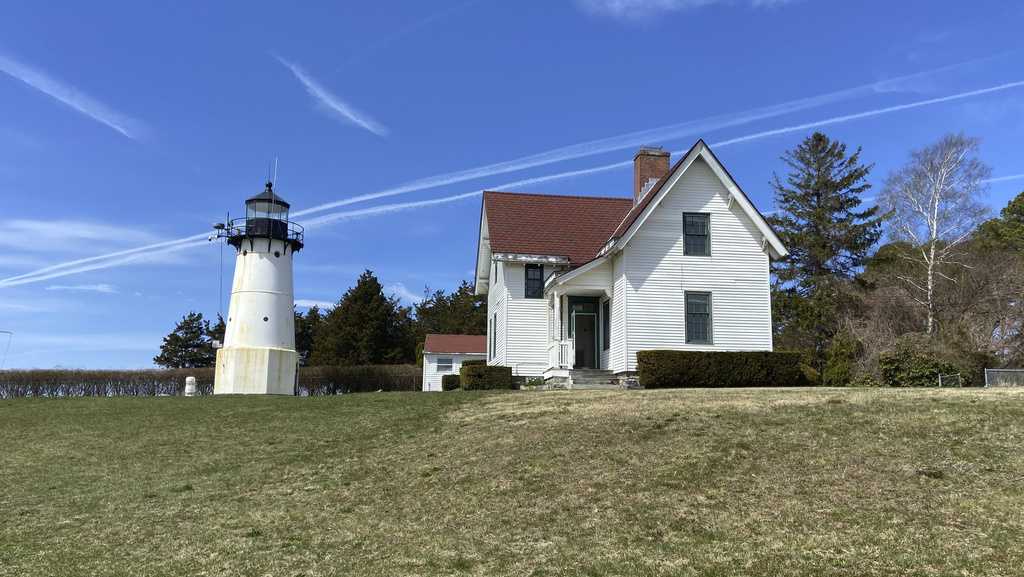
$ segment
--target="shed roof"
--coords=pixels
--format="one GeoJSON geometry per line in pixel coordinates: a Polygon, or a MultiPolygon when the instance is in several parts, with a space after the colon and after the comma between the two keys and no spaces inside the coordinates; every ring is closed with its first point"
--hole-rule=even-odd
{"type": "Polygon", "coordinates": [[[424,346],[424,353],[445,353],[449,354],[462,353],[486,354],[487,350],[487,335],[438,334],[427,334],[424,346]]]}

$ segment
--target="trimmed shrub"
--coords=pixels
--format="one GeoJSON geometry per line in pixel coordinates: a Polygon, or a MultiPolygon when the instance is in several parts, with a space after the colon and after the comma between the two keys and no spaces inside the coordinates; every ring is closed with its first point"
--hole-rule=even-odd
{"type": "Polygon", "coordinates": [[[461,387],[460,375],[456,374],[448,374],[442,376],[442,391],[448,391],[460,389],[461,387]]]}
{"type": "Polygon", "coordinates": [[[299,369],[298,394],[313,396],[382,391],[418,391],[422,389],[422,370],[414,365],[361,365],[357,366],[336,366],[306,367],[299,369]]]}
{"type": "Polygon", "coordinates": [[[894,349],[881,354],[878,361],[883,383],[891,387],[939,387],[939,375],[955,374],[962,372],[956,365],[941,358],[938,352],[934,350],[932,341],[925,335],[906,335],[898,340],[894,349]]]}
{"type": "Polygon", "coordinates": [[[479,366],[486,365],[488,361],[481,359],[473,359],[469,360],[466,360],[462,362],[461,366],[479,366]]]}
{"type": "Polygon", "coordinates": [[[764,387],[810,386],[801,367],[801,357],[799,353],[766,352],[722,352],[653,350],[637,352],[640,384],[645,388],[684,388],[764,387]]]}
{"type": "Polygon", "coordinates": [[[492,366],[477,364],[469,364],[463,363],[460,372],[462,386],[464,390],[482,390],[513,389],[512,371],[510,367],[500,366],[492,366]]]}
{"type": "MultiPolygon", "coordinates": [[[[196,376],[198,393],[202,395],[213,394],[214,368],[196,368],[191,369],[149,370],[15,370],[0,371],[0,399],[24,397],[93,397],[179,395],[183,393],[185,377],[196,376]]],[[[300,369],[297,390],[298,395],[319,395],[371,391],[416,391],[422,388],[422,371],[414,365],[374,365],[347,367],[308,367],[300,369]]]]}

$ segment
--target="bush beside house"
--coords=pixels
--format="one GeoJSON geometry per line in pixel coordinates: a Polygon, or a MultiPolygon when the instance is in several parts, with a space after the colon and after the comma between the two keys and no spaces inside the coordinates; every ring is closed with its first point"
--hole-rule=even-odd
{"type": "Polygon", "coordinates": [[[797,353],[743,351],[739,352],[718,352],[653,350],[637,352],[640,385],[647,389],[668,388],[713,388],[736,387],[790,387],[811,385],[801,367],[801,355],[797,353]]]}
{"type": "Polygon", "coordinates": [[[460,378],[463,390],[480,390],[513,389],[512,368],[503,366],[489,366],[485,364],[476,364],[464,363],[460,370],[460,378]]]}
{"type": "Polygon", "coordinates": [[[442,376],[442,391],[448,391],[460,389],[461,387],[460,375],[456,374],[447,374],[442,376]]]}

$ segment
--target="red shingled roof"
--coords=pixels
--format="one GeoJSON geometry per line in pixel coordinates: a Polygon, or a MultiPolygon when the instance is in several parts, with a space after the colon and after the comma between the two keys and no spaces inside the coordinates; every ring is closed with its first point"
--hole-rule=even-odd
{"type": "Polygon", "coordinates": [[[578,266],[594,259],[633,206],[633,198],[569,196],[498,192],[488,191],[483,194],[491,251],[497,253],[509,253],[568,257],[572,266],[578,266]]]}
{"type": "Polygon", "coordinates": [[[424,346],[424,352],[435,353],[471,353],[486,354],[487,350],[487,335],[437,334],[427,334],[424,346]]]}

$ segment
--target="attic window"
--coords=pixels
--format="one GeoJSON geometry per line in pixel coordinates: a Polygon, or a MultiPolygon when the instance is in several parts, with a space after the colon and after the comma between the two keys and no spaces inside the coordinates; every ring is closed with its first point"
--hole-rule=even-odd
{"type": "Polygon", "coordinates": [[[543,288],[544,282],[543,265],[535,264],[526,264],[525,269],[525,298],[543,298],[543,288]]]}
{"type": "Polygon", "coordinates": [[[684,223],[684,254],[688,256],[710,256],[710,240],[709,219],[710,215],[705,213],[684,213],[683,217],[684,223]]]}

